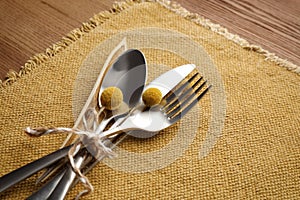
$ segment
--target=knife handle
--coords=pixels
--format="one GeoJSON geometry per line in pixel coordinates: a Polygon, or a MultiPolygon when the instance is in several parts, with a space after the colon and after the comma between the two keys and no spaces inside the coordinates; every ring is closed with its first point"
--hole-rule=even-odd
{"type": "Polygon", "coordinates": [[[72,145],[65,147],[45,156],[28,164],[21,167],[5,175],[0,178],[0,193],[4,191],[12,186],[29,177],[48,166],[67,156],[68,152],[72,146],[72,145]]]}

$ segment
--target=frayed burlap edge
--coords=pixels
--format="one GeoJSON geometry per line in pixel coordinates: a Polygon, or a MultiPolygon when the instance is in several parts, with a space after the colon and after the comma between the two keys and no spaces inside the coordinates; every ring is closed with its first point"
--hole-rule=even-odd
{"type": "Polygon", "coordinates": [[[3,81],[0,80],[0,87],[4,87],[9,85],[16,81],[17,79],[30,72],[37,67],[60,52],[74,42],[81,38],[83,35],[88,33],[107,20],[111,18],[111,16],[115,15],[128,8],[136,4],[146,2],[154,2],[158,3],[166,8],[171,11],[195,23],[211,30],[217,33],[238,44],[243,48],[247,50],[253,51],[262,55],[265,56],[266,60],[270,60],[278,65],[296,73],[300,76],[300,67],[286,60],[281,58],[257,45],[250,44],[248,41],[235,34],[230,33],[227,29],[218,24],[213,23],[209,20],[195,13],[190,12],[184,8],[179,4],[175,2],[166,0],[125,0],[127,1],[119,2],[115,3],[110,10],[101,12],[93,17],[87,22],[82,24],[82,26],[72,31],[64,37],[60,41],[46,49],[45,53],[41,53],[34,56],[27,61],[24,66],[23,65],[18,73],[12,70],[9,71],[5,80],[3,81]]]}

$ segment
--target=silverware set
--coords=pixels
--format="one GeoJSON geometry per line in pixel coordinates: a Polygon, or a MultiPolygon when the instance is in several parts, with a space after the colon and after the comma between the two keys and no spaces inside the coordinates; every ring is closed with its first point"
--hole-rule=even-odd
{"type": "MultiPolygon", "coordinates": [[[[48,180],[40,189],[31,195],[28,199],[64,199],[70,189],[80,180],[87,189],[78,194],[77,199],[93,190],[92,183],[90,183],[85,175],[89,171],[99,162],[104,158],[108,156],[113,156],[112,149],[120,143],[123,139],[131,134],[131,131],[139,131],[152,133],[158,132],[171,126],[184,117],[211,88],[197,70],[193,64],[189,64],[178,67],[168,71],[146,85],[147,73],[147,65],[143,54],[139,50],[131,49],[121,53],[117,50],[113,53],[117,55],[113,63],[102,70],[102,74],[98,79],[92,92],[77,121],[73,129],[61,129],[61,132],[71,132],[80,136],[72,140],[69,135],[67,144],[71,142],[71,144],[56,151],[3,176],[0,179],[0,193],[6,190],[21,181],[44,169],[46,170],[37,182],[48,180]],[[124,109],[111,110],[101,104],[100,97],[108,87],[115,87],[120,89],[123,95],[123,100],[122,105],[124,109]],[[145,105],[141,94],[151,88],[155,88],[159,90],[161,95],[159,104],[150,107],[145,105]]],[[[38,135],[59,131],[60,129],[48,130],[39,133],[40,129],[35,132],[38,135]]],[[[149,134],[150,138],[154,134],[149,134]]]]}

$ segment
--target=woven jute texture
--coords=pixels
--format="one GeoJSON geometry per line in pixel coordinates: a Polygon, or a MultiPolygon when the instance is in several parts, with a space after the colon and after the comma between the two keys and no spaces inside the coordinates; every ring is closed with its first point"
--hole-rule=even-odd
{"type": "MultiPolygon", "coordinates": [[[[0,176],[53,151],[60,147],[66,136],[61,134],[32,138],[23,133],[25,127],[72,127],[74,123],[74,113],[81,109],[79,101],[84,101],[96,79],[103,63],[112,49],[125,37],[129,48],[133,47],[138,48],[144,53],[149,65],[148,82],[168,69],[195,61],[204,77],[213,83],[213,89],[203,99],[195,109],[179,123],[149,139],[128,138],[120,146],[124,152],[136,153],[122,161],[122,152],[118,157],[119,161],[108,160],[98,165],[87,175],[96,190],[83,199],[299,199],[300,195],[300,84],[299,67],[281,59],[257,46],[248,43],[240,37],[231,34],[225,29],[195,14],[190,13],[177,4],[163,1],[150,2],[128,1],[123,3],[116,4],[112,10],[98,14],[80,28],[73,31],[56,44],[30,59],[19,73],[11,73],[0,89],[0,157],[1,161],[0,176]],[[160,151],[173,142],[175,138],[185,144],[176,143],[174,148],[169,148],[168,154],[150,154],[160,151]],[[147,161],[136,159],[141,155],[150,155],[147,161]]],[[[37,174],[1,194],[0,199],[24,199],[39,188],[35,183],[37,174]]],[[[69,194],[67,198],[72,200],[83,188],[79,183],[69,194]]]]}

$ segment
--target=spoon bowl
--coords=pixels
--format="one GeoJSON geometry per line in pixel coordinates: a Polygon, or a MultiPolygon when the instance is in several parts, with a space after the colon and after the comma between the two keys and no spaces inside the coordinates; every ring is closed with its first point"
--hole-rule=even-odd
{"type": "Polygon", "coordinates": [[[146,61],[144,56],[142,52],[136,49],[129,49],[120,56],[117,60],[108,70],[106,74],[101,83],[100,89],[98,97],[99,106],[101,107],[100,97],[104,90],[109,87],[117,87],[122,91],[123,95],[123,100],[128,106],[130,108],[134,107],[139,101],[145,84],[145,80],[147,79],[147,72],[146,61]]]}

